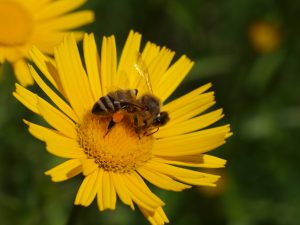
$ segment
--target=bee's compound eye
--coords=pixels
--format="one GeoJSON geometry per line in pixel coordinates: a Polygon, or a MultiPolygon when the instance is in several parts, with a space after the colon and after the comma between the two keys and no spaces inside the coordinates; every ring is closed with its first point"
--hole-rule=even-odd
{"type": "Polygon", "coordinates": [[[164,111],[160,113],[161,123],[161,125],[165,125],[170,119],[168,113],[164,111]]]}
{"type": "Polygon", "coordinates": [[[153,123],[154,126],[162,126],[166,124],[169,120],[169,116],[168,113],[163,111],[164,112],[160,112],[154,120],[153,123]]]}

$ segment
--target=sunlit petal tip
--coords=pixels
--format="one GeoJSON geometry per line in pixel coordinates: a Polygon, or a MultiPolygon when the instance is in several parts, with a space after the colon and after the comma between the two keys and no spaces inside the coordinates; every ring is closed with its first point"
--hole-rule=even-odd
{"type": "Polygon", "coordinates": [[[223,165],[220,165],[220,168],[225,168],[225,167],[227,163],[226,159],[223,165]]]}
{"type": "Polygon", "coordinates": [[[85,41],[86,41],[90,38],[92,34],[90,34],[85,32],[83,35],[84,42],[85,41]]]}
{"type": "Polygon", "coordinates": [[[29,133],[38,139],[42,141],[46,141],[45,140],[42,133],[37,132],[33,129],[32,128],[32,123],[24,119],[23,118],[23,122],[28,126],[28,129],[29,133]]]}
{"type": "Polygon", "coordinates": [[[87,20],[87,23],[91,23],[95,21],[96,17],[94,11],[89,11],[90,13],[90,17],[89,15],[90,19],[91,20],[87,20]]]}
{"type": "MultiPolygon", "coordinates": [[[[74,33],[72,32],[64,36],[63,42],[62,45],[68,47],[66,48],[71,47],[68,45],[72,45],[75,41],[76,44],[74,33]]],[[[77,49],[77,46],[76,47],[77,49]]]]}
{"type": "Polygon", "coordinates": [[[230,132],[224,137],[228,138],[232,136],[233,134],[233,132],[230,132]]]}
{"type": "Polygon", "coordinates": [[[25,123],[28,127],[29,125],[29,121],[25,119],[22,119],[23,123],[25,123]]]}
{"type": "Polygon", "coordinates": [[[15,85],[16,89],[14,93],[13,91],[13,96],[28,108],[28,109],[37,114],[39,114],[39,110],[37,108],[37,102],[38,96],[17,83],[15,83],[15,85]]]}
{"type": "Polygon", "coordinates": [[[217,186],[217,184],[213,183],[205,183],[207,184],[203,184],[202,186],[206,186],[214,188],[218,187],[217,186]]]}
{"type": "Polygon", "coordinates": [[[207,155],[206,155],[203,157],[207,156],[211,158],[213,158],[213,160],[212,164],[214,164],[218,167],[216,168],[221,168],[226,166],[227,162],[227,160],[220,158],[207,155]]]}
{"type": "Polygon", "coordinates": [[[26,86],[24,87],[34,84],[33,79],[29,71],[29,69],[26,61],[22,59],[17,61],[12,64],[14,72],[18,81],[19,81],[22,86],[26,86]]]}
{"type": "Polygon", "coordinates": [[[81,205],[86,207],[90,205],[93,201],[95,198],[97,194],[97,188],[99,184],[99,178],[98,180],[99,171],[94,171],[94,172],[85,177],[85,178],[80,187],[77,193],[74,203],[76,205],[81,205]]]}
{"type": "Polygon", "coordinates": [[[210,82],[205,85],[203,86],[206,87],[209,89],[211,86],[212,88],[212,83],[210,82]]]}
{"type": "Polygon", "coordinates": [[[45,175],[50,176],[52,181],[55,182],[59,182],[67,180],[81,173],[82,171],[81,165],[79,160],[77,159],[71,159],[64,162],[45,172],[45,175]]]}
{"type": "Polygon", "coordinates": [[[166,223],[169,223],[169,220],[161,207],[158,208],[153,211],[149,211],[141,207],[139,207],[142,213],[152,225],[162,225],[166,223]]]}
{"type": "Polygon", "coordinates": [[[138,32],[132,29],[131,29],[128,36],[129,38],[131,35],[136,36],[141,36],[141,33],[138,32]]]}
{"type": "Polygon", "coordinates": [[[222,112],[224,111],[223,108],[220,108],[215,111],[219,112],[219,114],[223,117],[225,114],[222,112]]]}
{"type": "Polygon", "coordinates": [[[44,74],[44,71],[47,71],[47,68],[44,69],[42,66],[46,67],[45,66],[45,63],[48,62],[50,62],[51,58],[43,53],[37,46],[33,45],[29,51],[28,53],[30,60],[32,60],[39,68],[44,74]]]}

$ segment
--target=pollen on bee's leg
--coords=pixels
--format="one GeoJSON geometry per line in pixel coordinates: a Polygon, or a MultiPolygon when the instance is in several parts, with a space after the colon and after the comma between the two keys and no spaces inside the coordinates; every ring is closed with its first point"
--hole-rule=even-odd
{"type": "Polygon", "coordinates": [[[118,123],[122,121],[124,117],[124,113],[121,111],[119,111],[113,114],[113,121],[116,123],[118,123]]]}
{"type": "Polygon", "coordinates": [[[122,117],[118,114],[116,115],[117,119],[121,118],[120,122],[115,123],[114,127],[107,134],[107,124],[113,119],[110,117],[104,117],[90,113],[87,113],[84,117],[83,122],[77,126],[77,140],[79,144],[84,151],[88,158],[94,159],[100,168],[102,168],[107,171],[122,173],[126,173],[135,170],[149,160],[152,156],[152,149],[154,137],[150,136],[139,136],[136,132],[131,120],[122,113],[122,117]]]}

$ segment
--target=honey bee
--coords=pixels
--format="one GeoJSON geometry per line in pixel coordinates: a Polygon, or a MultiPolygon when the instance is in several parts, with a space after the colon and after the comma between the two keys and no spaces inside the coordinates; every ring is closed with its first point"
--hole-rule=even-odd
{"type": "Polygon", "coordinates": [[[153,95],[150,79],[148,72],[141,59],[141,55],[139,55],[137,61],[134,66],[137,72],[142,80],[146,85],[149,93],[144,94],[137,98],[138,93],[138,89],[120,89],[115,91],[109,92],[106,96],[102,96],[94,105],[92,109],[92,113],[98,115],[111,117],[110,121],[107,128],[106,136],[116,123],[121,122],[126,115],[131,120],[136,133],[140,136],[141,135],[150,135],[158,131],[160,127],[166,124],[169,120],[169,116],[167,112],[161,110],[161,104],[158,98],[153,95]]]}

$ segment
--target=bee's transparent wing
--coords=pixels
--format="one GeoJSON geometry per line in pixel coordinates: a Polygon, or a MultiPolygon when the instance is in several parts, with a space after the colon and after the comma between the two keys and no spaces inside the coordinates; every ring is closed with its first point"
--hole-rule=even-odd
{"type": "Polygon", "coordinates": [[[153,93],[152,85],[151,82],[148,68],[145,62],[142,57],[142,54],[138,52],[136,61],[133,66],[134,66],[135,72],[135,84],[134,84],[141,94],[142,93],[153,93]]]}
{"type": "Polygon", "coordinates": [[[108,90],[107,95],[116,101],[121,103],[122,104],[127,104],[135,107],[141,109],[145,108],[135,100],[137,98],[132,98],[128,96],[133,96],[137,97],[138,91],[137,89],[136,89],[125,87],[112,86],[107,89],[108,90]]]}

